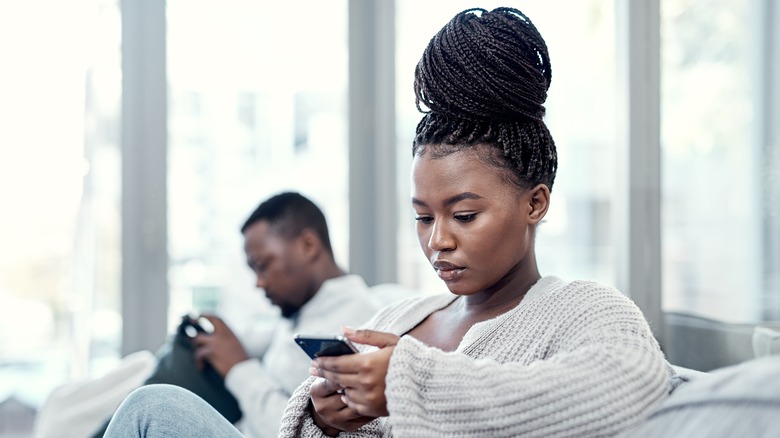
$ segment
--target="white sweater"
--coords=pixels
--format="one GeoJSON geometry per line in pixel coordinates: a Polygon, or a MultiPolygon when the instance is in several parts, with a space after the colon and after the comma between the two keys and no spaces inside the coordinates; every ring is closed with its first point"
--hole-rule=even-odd
{"type": "MultiPolygon", "coordinates": [[[[554,277],[545,277],[538,281],[515,308],[493,319],[476,324],[466,334],[455,352],[447,352],[427,346],[410,336],[403,336],[393,352],[386,380],[386,394],[389,416],[375,420],[353,433],[341,433],[339,437],[436,437],[441,436],[474,437],[515,437],[519,436],[566,437],[611,436],[645,418],[668,395],[671,370],[640,311],[632,301],[613,288],[596,283],[579,281],[568,283],[554,277]]],[[[409,300],[384,308],[365,327],[403,335],[433,312],[446,306],[455,299],[455,295],[446,294],[409,300]]],[[[323,437],[322,431],[313,423],[309,409],[309,388],[314,378],[308,378],[292,395],[283,418],[279,437],[323,437]]]]}

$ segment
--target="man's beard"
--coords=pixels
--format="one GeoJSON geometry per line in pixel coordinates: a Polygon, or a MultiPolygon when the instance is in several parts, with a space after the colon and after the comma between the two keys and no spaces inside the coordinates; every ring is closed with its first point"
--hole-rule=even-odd
{"type": "Polygon", "coordinates": [[[282,317],[288,319],[296,319],[298,315],[300,308],[290,305],[281,305],[279,307],[282,317]]]}

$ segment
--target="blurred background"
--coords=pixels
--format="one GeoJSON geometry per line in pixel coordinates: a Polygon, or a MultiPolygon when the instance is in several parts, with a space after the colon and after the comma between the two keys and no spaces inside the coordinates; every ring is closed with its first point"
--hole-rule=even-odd
{"type": "Polygon", "coordinates": [[[102,375],[130,352],[157,348],[185,312],[216,311],[237,327],[247,326],[274,315],[245,264],[239,227],[261,200],[282,190],[299,190],[324,208],[338,262],[346,269],[364,276],[369,284],[396,283],[425,292],[444,290],[418,248],[409,196],[410,146],[418,119],[412,86],[414,66],[431,36],[457,12],[470,7],[514,6],[526,12],[548,42],[553,74],[545,118],[557,144],[560,164],[550,213],[538,232],[537,252],[542,273],[615,285],[639,304],[671,361],[703,371],[750,358],[744,339],[756,324],[780,320],[780,6],[774,0],[593,0],[437,1],[289,0],[285,2],[178,0],[32,0],[0,4],[0,337],[0,437],[27,437],[35,414],[49,392],[61,383],[102,375]]]}

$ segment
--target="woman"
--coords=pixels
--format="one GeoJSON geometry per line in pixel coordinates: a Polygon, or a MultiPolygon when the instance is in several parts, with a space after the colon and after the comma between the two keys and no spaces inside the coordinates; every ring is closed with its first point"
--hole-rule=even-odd
{"type": "MultiPolygon", "coordinates": [[[[528,17],[515,9],[501,8],[491,11],[473,9],[457,14],[430,42],[414,73],[417,101],[429,110],[418,125],[413,147],[412,200],[421,248],[451,293],[407,300],[382,310],[361,330],[345,329],[344,334],[361,348],[360,354],[315,359],[310,378],[301,384],[288,403],[279,434],[284,437],[469,436],[612,436],[640,422],[668,395],[672,373],[639,309],[618,290],[592,282],[569,282],[539,273],[534,252],[535,231],[548,209],[557,166],[555,144],[543,121],[544,103],[551,76],[546,44],[528,17]]],[[[110,426],[117,433],[178,433],[202,436],[232,436],[238,433],[205,405],[171,387],[166,395],[153,389],[129,397],[110,426]]]]}
{"type": "Polygon", "coordinates": [[[501,8],[489,12],[478,8],[457,14],[430,42],[415,72],[416,101],[430,109],[418,125],[413,148],[412,200],[421,248],[452,294],[413,299],[382,310],[363,330],[344,329],[345,336],[363,347],[362,354],[315,359],[310,378],[293,394],[282,421],[281,436],[346,436],[611,436],[645,418],[668,395],[670,370],[638,307],[615,289],[591,282],[568,282],[539,275],[534,250],[535,229],[547,212],[557,166],[555,145],[543,121],[545,97],[552,77],[545,42],[529,19],[517,9],[501,8]]]}

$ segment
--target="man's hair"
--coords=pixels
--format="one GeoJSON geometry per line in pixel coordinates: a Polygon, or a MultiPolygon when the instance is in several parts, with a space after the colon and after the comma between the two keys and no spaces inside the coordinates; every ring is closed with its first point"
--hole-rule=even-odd
{"type": "Polygon", "coordinates": [[[267,221],[276,233],[286,238],[293,238],[299,235],[305,229],[311,229],[317,234],[329,254],[333,256],[327,224],[323,213],[313,202],[296,192],[284,192],[271,197],[260,204],[249,217],[241,228],[241,232],[245,233],[249,227],[261,221],[267,221]]]}
{"type": "Polygon", "coordinates": [[[552,189],[557,167],[557,153],[553,139],[543,120],[545,112],[544,104],[551,79],[551,70],[546,43],[528,17],[515,8],[499,8],[489,11],[477,8],[460,12],[431,39],[415,70],[414,88],[418,110],[426,114],[418,124],[412,150],[413,155],[431,152],[436,157],[464,150],[477,150],[476,146],[487,145],[495,149],[492,154],[479,154],[485,162],[510,171],[513,183],[525,190],[542,182],[552,189]]]}

